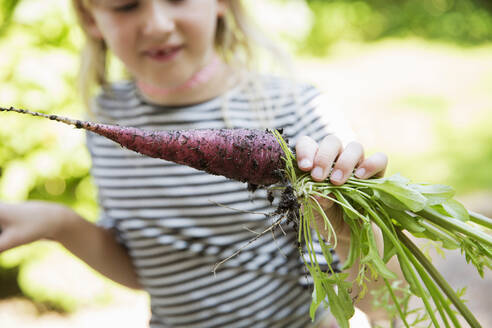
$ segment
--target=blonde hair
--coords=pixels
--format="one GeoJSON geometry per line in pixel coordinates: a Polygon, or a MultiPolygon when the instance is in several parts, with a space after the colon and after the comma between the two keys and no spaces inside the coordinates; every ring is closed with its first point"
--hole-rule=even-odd
{"type": "MultiPolygon", "coordinates": [[[[215,37],[215,47],[218,54],[232,67],[240,68],[244,72],[255,72],[258,66],[256,54],[259,48],[267,50],[278,63],[279,58],[285,67],[290,67],[288,56],[260,32],[248,15],[245,8],[240,0],[228,0],[228,9],[226,14],[218,19],[215,37]]],[[[72,0],[73,5],[77,18],[86,38],[86,43],[81,53],[79,81],[79,88],[84,102],[91,116],[95,114],[91,101],[94,89],[99,88],[104,88],[109,85],[108,72],[108,62],[110,57],[104,40],[93,38],[86,28],[85,22],[90,5],[91,0],[72,0]]],[[[243,83],[252,88],[254,96],[252,102],[264,127],[270,127],[272,115],[270,106],[262,106],[265,110],[261,111],[257,103],[262,99],[267,100],[261,94],[262,87],[259,79],[255,78],[253,73],[245,73],[243,77],[243,83]]],[[[228,126],[227,111],[227,99],[224,99],[223,104],[224,119],[228,126]]],[[[129,76],[128,72],[124,73],[129,76]]]]}

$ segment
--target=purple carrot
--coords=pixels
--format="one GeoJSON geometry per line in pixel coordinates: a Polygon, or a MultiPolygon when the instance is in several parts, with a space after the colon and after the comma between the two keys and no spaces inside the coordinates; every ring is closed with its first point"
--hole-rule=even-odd
{"type": "Polygon", "coordinates": [[[283,150],[273,134],[266,130],[240,129],[208,129],[161,131],[154,131],[116,125],[102,124],[72,119],[55,115],[51,115],[20,109],[0,107],[0,111],[9,111],[43,117],[90,131],[110,139],[124,147],[147,156],[162,159],[189,166],[202,171],[255,185],[269,185],[279,182],[281,178],[281,171],[284,167],[283,150]]]}

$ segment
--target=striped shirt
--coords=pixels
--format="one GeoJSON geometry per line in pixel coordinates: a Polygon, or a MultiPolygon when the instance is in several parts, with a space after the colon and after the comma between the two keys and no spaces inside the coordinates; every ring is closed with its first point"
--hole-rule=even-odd
{"type": "MultiPolygon", "coordinates": [[[[297,235],[289,225],[264,234],[234,257],[222,264],[214,275],[212,271],[215,264],[226,258],[272,224],[272,219],[263,214],[273,212],[275,204],[269,204],[265,190],[248,191],[246,184],[209,174],[184,166],[140,155],[124,148],[109,140],[89,132],[87,136],[87,143],[92,159],[91,172],[97,187],[101,214],[99,224],[114,231],[118,239],[128,249],[142,286],[150,294],[151,308],[150,327],[191,327],[196,328],[229,327],[233,328],[248,327],[307,327],[310,323],[309,310],[312,292],[304,265],[296,245],[297,235]]],[[[319,92],[312,86],[292,83],[279,78],[263,76],[260,97],[246,85],[237,86],[225,95],[195,105],[170,107],[152,104],[142,99],[132,82],[117,83],[97,97],[94,101],[99,121],[154,130],[212,128],[225,128],[225,120],[234,127],[261,128],[253,107],[270,106],[276,128],[282,128],[292,146],[300,135],[307,134],[318,140],[335,130],[325,125],[318,112],[319,92]]]]}

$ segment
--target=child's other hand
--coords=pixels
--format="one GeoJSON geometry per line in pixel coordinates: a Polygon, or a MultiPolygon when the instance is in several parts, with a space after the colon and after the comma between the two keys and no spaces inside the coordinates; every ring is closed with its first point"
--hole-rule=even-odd
{"type": "Polygon", "coordinates": [[[22,245],[42,239],[53,239],[58,230],[63,217],[67,210],[64,206],[58,204],[38,201],[30,201],[19,204],[12,204],[0,203],[0,252],[22,245]]]}
{"type": "Polygon", "coordinates": [[[314,181],[322,181],[329,177],[332,184],[337,185],[341,185],[345,183],[352,174],[355,168],[355,177],[362,179],[367,179],[374,176],[383,176],[386,169],[388,160],[386,155],[382,153],[376,153],[365,159],[362,145],[357,142],[350,142],[344,149],[341,140],[334,135],[329,135],[322,140],[320,144],[316,143],[313,139],[307,136],[302,136],[298,141],[296,147],[298,166],[302,171],[310,171],[314,181]]]}

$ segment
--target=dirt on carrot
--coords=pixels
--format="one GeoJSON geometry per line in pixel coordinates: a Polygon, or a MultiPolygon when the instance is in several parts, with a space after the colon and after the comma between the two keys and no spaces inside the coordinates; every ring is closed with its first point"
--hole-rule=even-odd
{"type": "Polygon", "coordinates": [[[8,108],[0,108],[0,111],[14,112],[47,118],[98,134],[114,141],[124,147],[147,156],[170,161],[204,171],[214,175],[220,175],[232,179],[250,184],[252,190],[257,186],[266,186],[274,184],[282,180],[282,169],[284,168],[283,151],[274,135],[269,130],[241,129],[207,129],[164,131],[152,131],[131,127],[96,123],[72,119],[55,115],[50,115],[12,107],[8,108]]]}

